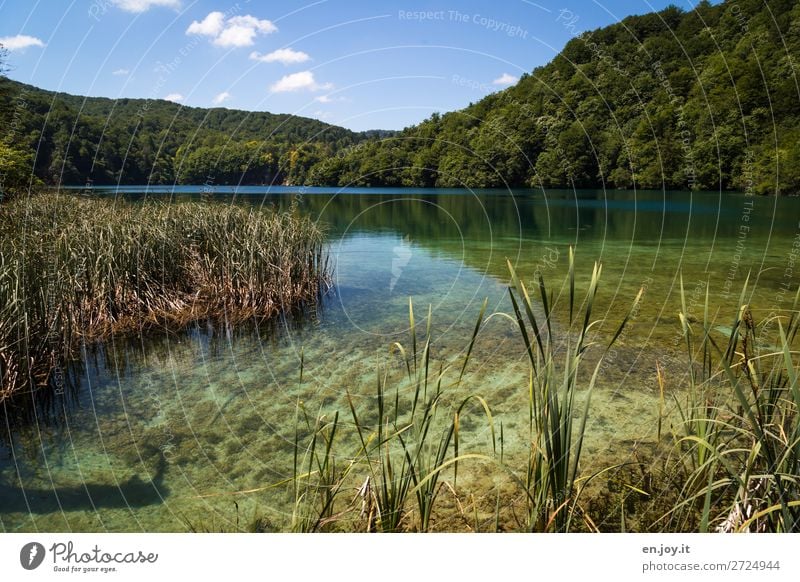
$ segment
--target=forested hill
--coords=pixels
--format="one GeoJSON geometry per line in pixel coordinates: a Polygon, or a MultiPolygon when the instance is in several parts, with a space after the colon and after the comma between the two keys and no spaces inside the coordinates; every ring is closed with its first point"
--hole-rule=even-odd
{"type": "MultiPolygon", "coordinates": [[[[716,4],[701,2],[690,12],[672,6],[658,13],[629,17],[612,26],[584,33],[569,10],[553,17],[573,38],[553,61],[525,76],[513,87],[492,94],[462,110],[432,117],[401,132],[356,133],[311,119],[257,112],[191,108],[161,100],[84,98],[52,93],[0,78],[0,144],[0,173],[7,190],[30,176],[30,166],[45,183],[187,183],[507,187],[514,186],[698,189],[735,189],[761,193],[800,193],[800,3],[795,0],[729,0],[716,4]]],[[[531,42],[531,53],[542,49],[531,42]]]]}
{"type": "Polygon", "coordinates": [[[312,119],[271,113],[238,111],[221,108],[207,109],[193,108],[162,100],[87,98],[51,92],[3,78],[0,82],[0,127],[4,128],[4,141],[28,161],[28,175],[32,164],[38,177],[48,184],[84,184],[91,180],[94,184],[195,183],[259,184],[270,183],[303,183],[309,166],[337,152],[376,135],[372,133],[357,133],[312,119]]]}
{"type": "Polygon", "coordinates": [[[733,0],[714,5],[702,1],[691,13],[674,7],[643,16],[633,16],[599,30],[581,33],[580,21],[564,10],[557,19],[574,37],[551,63],[523,76],[515,86],[489,96],[463,110],[432,117],[394,137],[365,145],[316,165],[306,178],[310,184],[500,187],[509,185],[641,188],[698,189],[738,189],[761,193],[800,193],[800,3],[795,0],[733,0]]]}

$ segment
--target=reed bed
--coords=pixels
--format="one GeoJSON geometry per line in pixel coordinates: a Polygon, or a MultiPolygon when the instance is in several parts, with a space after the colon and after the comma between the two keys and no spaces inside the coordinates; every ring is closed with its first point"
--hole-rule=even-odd
{"type": "MultiPolygon", "coordinates": [[[[430,309],[421,338],[418,334],[413,305],[409,304],[410,343],[390,345],[391,358],[399,358],[404,377],[389,380],[388,367],[378,371],[375,397],[359,410],[348,392],[351,422],[345,424],[339,416],[309,415],[305,408],[299,409],[296,426],[309,436],[302,440],[296,429],[294,475],[292,487],[294,507],[292,531],[351,530],[388,532],[411,531],[426,532],[435,529],[434,516],[444,494],[461,509],[458,486],[459,467],[466,463],[481,463],[509,483],[514,491],[501,503],[507,507],[522,496],[526,516],[520,530],[566,532],[578,525],[585,530],[594,527],[581,508],[580,494],[595,474],[585,474],[579,463],[590,410],[590,396],[602,367],[603,357],[622,332],[642,293],[635,298],[631,310],[611,333],[589,374],[582,373],[583,360],[594,344],[592,310],[601,275],[601,267],[595,264],[586,296],[579,302],[575,292],[574,256],[570,250],[567,305],[557,307],[569,312],[568,323],[556,332],[553,298],[541,277],[537,282],[538,302],[529,294],[526,286],[509,262],[512,314],[498,314],[511,320],[518,327],[518,336],[529,357],[530,383],[519,387],[527,396],[529,411],[529,454],[523,467],[510,465],[504,457],[502,424],[497,427],[488,401],[477,392],[455,402],[449,397],[452,390],[458,393],[485,320],[485,301],[461,361],[433,365],[430,309]],[[464,450],[461,426],[466,414],[479,415],[487,437],[477,450],[464,450]],[[584,401],[579,408],[577,396],[580,391],[584,401]],[[346,443],[358,443],[348,451],[346,443]]],[[[500,497],[498,492],[493,529],[499,530],[500,497]]],[[[474,531],[480,528],[475,505],[474,531]]]]}
{"type": "Polygon", "coordinates": [[[294,441],[301,463],[296,460],[294,477],[295,531],[450,531],[454,522],[459,530],[559,532],[582,531],[636,531],[687,532],[800,532],[800,383],[795,345],[800,327],[800,290],[790,308],[757,324],[747,300],[749,284],[745,283],[730,327],[715,326],[710,314],[708,288],[701,320],[689,317],[682,282],[679,324],[685,341],[687,369],[681,380],[668,380],[656,360],[652,364],[661,398],[652,415],[659,420],[656,440],[644,457],[629,456],[589,470],[581,465],[581,453],[591,411],[591,394],[602,371],[603,358],[622,333],[643,294],[637,295],[627,316],[601,334],[591,314],[603,270],[595,264],[585,297],[576,298],[573,252],[562,298],[558,299],[540,278],[534,295],[509,263],[511,314],[497,313],[515,323],[529,360],[530,378],[527,387],[529,448],[526,462],[504,459],[503,422],[491,412],[490,402],[475,394],[462,402],[447,400],[448,391],[462,381],[486,315],[482,309],[461,364],[431,366],[430,316],[421,342],[410,308],[411,335],[409,345],[392,344],[390,352],[400,357],[406,379],[393,385],[379,371],[375,398],[358,408],[348,394],[351,422],[342,421],[341,415],[301,417],[309,441],[294,441]],[[459,446],[460,420],[465,411],[482,412],[490,439],[472,451],[459,446]],[[457,487],[458,473],[474,469],[477,462],[501,488],[464,492],[457,487]],[[494,499],[494,519],[480,521],[475,498],[482,499],[483,514],[494,499]],[[475,516],[471,526],[463,508],[471,500],[475,516]],[[508,509],[523,505],[523,516],[509,519],[508,509]],[[587,370],[586,357],[591,349],[600,352],[587,370]],[[665,394],[674,401],[668,414],[665,394]]]}
{"type": "Polygon", "coordinates": [[[713,329],[709,321],[707,296],[703,320],[691,326],[686,315],[685,302],[680,317],[687,346],[690,384],[686,402],[679,406],[683,431],[675,439],[676,460],[667,466],[668,471],[680,476],[680,492],[674,506],[664,517],[668,529],[707,532],[800,532],[800,389],[794,344],[800,327],[800,289],[788,311],[756,324],[751,307],[746,301],[749,283],[745,281],[728,334],[713,329]]]}
{"type": "Polygon", "coordinates": [[[0,400],[46,386],[56,390],[63,389],[64,367],[84,343],[102,340],[115,333],[141,332],[154,328],[179,328],[197,320],[212,319],[228,324],[263,318],[316,301],[329,277],[321,230],[311,221],[293,212],[281,213],[211,202],[176,204],[154,202],[132,203],[57,193],[44,193],[13,200],[0,208],[0,400]]]}

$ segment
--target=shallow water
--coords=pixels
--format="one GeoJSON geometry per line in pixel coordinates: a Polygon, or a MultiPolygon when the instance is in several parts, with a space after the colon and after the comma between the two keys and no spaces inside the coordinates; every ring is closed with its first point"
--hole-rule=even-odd
{"type": "MultiPolygon", "coordinates": [[[[683,276],[689,312],[701,317],[707,282],[713,323],[724,332],[749,271],[748,296],[759,317],[790,307],[798,281],[800,198],[756,199],[740,194],[577,191],[357,190],[240,188],[219,190],[217,195],[238,204],[297,206],[327,225],[336,286],[317,309],[300,319],[227,332],[199,325],[183,334],[136,338],[89,349],[73,372],[81,379],[76,392],[54,403],[54,415],[40,409],[37,421],[12,429],[4,428],[0,444],[0,528],[4,531],[177,531],[244,527],[263,514],[278,528],[286,528],[292,509],[287,485],[276,485],[291,475],[296,412],[301,405],[312,414],[348,414],[346,390],[365,416],[372,408],[379,366],[391,364],[392,378],[398,375],[398,356],[389,354],[393,341],[409,345],[408,302],[413,299],[418,334],[424,334],[426,310],[431,307],[434,360],[458,367],[484,297],[488,299],[488,313],[509,312],[506,258],[528,282],[539,271],[560,298],[570,245],[575,247],[579,289],[585,290],[594,260],[604,264],[596,315],[607,332],[621,319],[641,285],[647,286],[641,307],[607,360],[593,398],[584,461],[587,470],[630,459],[637,444],[654,440],[658,410],[655,359],[666,369],[669,387],[681,386],[683,346],[676,315],[680,308],[679,275],[683,276]],[[301,351],[305,368],[300,381],[301,351]]],[[[512,464],[525,448],[527,366],[510,320],[494,315],[483,327],[462,385],[445,401],[449,404],[473,392],[485,396],[505,430],[505,453],[512,464]]],[[[172,199],[177,204],[197,197],[202,188],[122,188],[116,195],[136,200],[149,196],[172,199]]],[[[476,410],[465,426],[469,450],[489,452],[489,435],[476,410]]],[[[488,494],[493,478],[477,468],[467,486],[488,494]]],[[[345,457],[353,452],[355,442],[340,445],[345,457]]]]}

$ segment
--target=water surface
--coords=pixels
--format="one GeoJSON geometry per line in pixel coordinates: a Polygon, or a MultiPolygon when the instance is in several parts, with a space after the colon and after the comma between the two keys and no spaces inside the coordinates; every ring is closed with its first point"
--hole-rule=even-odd
{"type": "MultiPolygon", "coordinates": [[[[347,413],[346,389],[362,411],[371,410],[379,365],[398,367],[389,345],[409,342],[408,305],[413,300],[420,334],[430,305],[435,362],[459,363],[484,298],[488,298],[488,313],[509,312],[506,259],[529,281],[540,272],[558,297],[562,294],[569,246],[575,247],[579,289],[585,290],[593,261],[603,263],[603,278],[595,316],[610,330],[623,316],[640,287],[646,287],[642,305],[604,367],[593,403],[584,463],[587,469],[625,461],[654,438],[658,409],[654,367],[658,358],[674,387],[681,385],[683,345],[678,326],[679,278],[682,273],[689,311],[699,316],[707,285],[714,324],[722,330],[729,324],[746,276],[751,274],[747,296],[758,318],[789,308],[798,282],[800,198],[755,198],[740,194],[610,191],[504,191],[218,187],[212,197],[236,204],[298,208],[326,225],[336,285],[317,308],[302,318],[228,331],[199,324],[183,334],[115,340],[103,346],[87,346],[83,361],[76,364],[77,390],[37,411],[37,418],[23,426],[3,428],[0,443],[0,531],[168,531],[236,529],[265,514],[277,528],[287,527],[291,507],[288,487],[277,485],[291,474],[295,418],[300,405],[313,414],[347,413]],[[304,355],[304,379],[299,378],[301,350],[304,355]]],[[[525,444],[527,368],[511,321],[495,315],[483,327],[460,394],[453,394],[448,403],[470,393],[483,394],[504,426],[508,459],[522,458],[525,444]]],[[[178,204],[202,198],[200,187],[129,187],[99,192],[131,201],[154,197],[178,204]]],[[[467,443],[475,450],[488,451],[488,432],[475,420],[467,443]]],[[[477,467],[466,486],[487,494],[493,478],[477,467]]],[[[344,442],[342,455],[353,453],[344,442]]]]}

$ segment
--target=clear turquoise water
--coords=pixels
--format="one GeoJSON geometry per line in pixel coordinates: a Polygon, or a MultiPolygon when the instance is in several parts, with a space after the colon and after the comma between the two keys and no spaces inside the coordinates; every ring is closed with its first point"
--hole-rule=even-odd
{"type": "MultiPolygon", "coordinates": [[[[600,298],[595,314],[609,330],[619,320],[642,284],[647,287],[641,309],[607,361],[593,403],[584,463],[588,469],[630,459],[636,447],[654,439],[658,406],[653,362],[660,360],[674,386],[680,386],[682,348],[676,314],[679,309],[678,276],[682,273],[691,311],[698,313],[707,282],[715,325],[727,326],[748,271],[751,283],[748,296],[760,317],[789,307],[798,283],[800,198],[756,199],[739,194],[661,192],[409,190],[405,189],[343,190],[251,187],[219,190],[215,195],[235,203],[287,207],[294,204],[327,226],[336,287],[316,310],[302,319],[225,332],[199,325],[183,334],[137,338],[88,348],[72,372],[79,379],[77,390],[40,408],[34,421],[11,429],[4,421],[0,443],[0,531],[185,531],[188,527],[231,530],[265,514],[279,529],[288,523],[291,505],[287,486],[268,487],[291,475],[294,420],[299,401],[310,411],[347,413],[345,390],[349,390],[361,410],[370,409],[379,365],[398,361],[388,353],[393,341],[408,343],[408,301],[413,300],[418,324],[431,305],[434,356],[437,361],[459,363],[484,297],[489,299],[488,313],[508,312],[506,258],[529,281],[537,269],[560,296],[569,245],[575,246],[580,288],[586,284],[594,260],[604,264],[600,298]],[[303,382],[299,381],[301,349],[305,360],[303,382]]],[[[526,367],[512,324],[497,315],[488,320],[477,342],[462,394],[477,392],[487,399],[506,432],[506,452],[512,463],[524,451],[526,367]]],[[[202,187],[126,188],[110,193],[136,200],[149,195],[181,203],[198,197],[202,187]]],[[[477,421],[467,443],[475,450],[487,451],[487,433],[477,421]]],[[[493,477],[477,467],[470,483],[477,496],[493,477]]]]}

